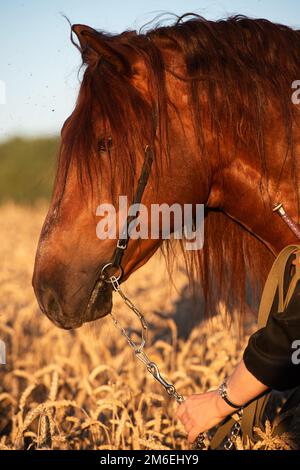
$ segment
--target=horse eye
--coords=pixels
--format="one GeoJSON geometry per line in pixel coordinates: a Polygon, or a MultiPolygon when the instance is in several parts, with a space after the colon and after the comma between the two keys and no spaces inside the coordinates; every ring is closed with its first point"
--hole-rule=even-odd
{"type": "Polygon", "coordinates": [[[105,152],[110,151],[110,150],[112,146],[112,138],[110,137],[106,138],[101,138],[98,142],[98,151],[101,152],[105,152]]]}

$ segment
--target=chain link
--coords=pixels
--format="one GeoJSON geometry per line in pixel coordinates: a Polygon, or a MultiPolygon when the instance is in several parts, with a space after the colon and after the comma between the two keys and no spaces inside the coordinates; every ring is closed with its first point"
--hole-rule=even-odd
{"type": "Polygon", "coordinates": [[[243,408],[242,408],[237,412],[238,416],[237,420],[233,426],[229,435],[226,440],[224,444],[224,449],[227,450],[232,450],[232,449],[235,445],[236,440],[239,435],[241,431],[241,421],[243,412],[243,408]]]}
{"type": "Polygon", "coordinates": [[[115,325],[126,339],[133,350],[137,359],[145,365],[148,371],[164,388],[170,397],[174,398],[178,403],[182,403],[184,401],[184,397],[178,393],[174,385],[166,380],[161,374],[158,365],[150,359],[144,350],[147,338],[148,325],[143,315],[140,311],[126,295],[121,288],[117,278],[114,276],[110,276],[111,283],[115,291],[121,296],[128,308],[133,311],[140,321],[142,331],[140,344],[138,345],[132,340],[113,313],[111,313],[112,318],[115,325]]]}
{"type": "MultiPolygon", "coordinates": [[[[138,318],[141,324],[141,339],[140,344],[137,344],[129,335],[116,317],[112,312],[110,314],[115,325],[127,341],[131,348],[132,348],[137,359],[146,366],[147,371],[160,383],[170,397],[175,399],[178,404],[183,403],[185,399],[183,395],[179,394],[174,384],[166,380],[161,374],[158,365],[148,357],[144,350],[147,340],[148,324],[142,313],[126,295],[121,288],[117,277],[112,275],[109,280],[115,292],[119,294],[128,308],[133,311],[138,318]]],[[[224,444],[224,449],[228,451],[232,449],[239,434],[241,429],[241,425],[242,409],[237,412],[238,416],[238,420],[233,426],[229,435],[224,444]]],[[[202,433],[198,435],[193,447],[196,450],[202,450],[206,449],[205,440],[206,435],[202,433]]]]}

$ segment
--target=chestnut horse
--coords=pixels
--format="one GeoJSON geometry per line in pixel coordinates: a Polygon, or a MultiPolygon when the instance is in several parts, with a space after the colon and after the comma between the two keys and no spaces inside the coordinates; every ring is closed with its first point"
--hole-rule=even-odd
{"type": "MultiPolygon", "coordinates": [[[[137,32],[129,31],[114,36],[79,24],[72,26],[71,40],[82,53],[84,72],[75,109],[63,126],[57,173],[51,204],[41,234],[36,256],[33,285],[41,309],[57,325],[64,328],[73,328],[106,315],[112,309],[112,287],[105,282],[93,297],[101,268],[113,256],[117,240],[99,240],[96,235],[97,216],[96,209],[100,203],[115,203],[119,194],[133,198],[144,159],[144,150],[147,145],[153,149],[154,159],[142,200],[147,208],[153,203],[205,204],[205,239],[203,249],[184,254],[190,279],[202,285],[208,311],[212,312],[221,299],[229,312],[246,310],[246,286],[248,281],[253,291],[259,292],[275,256],[285,245],[296,241],[293,234],[272,210],[274,202],[283,202],[290,215],[296,221],[299,214],[298,169],[297,156],[300,152],[299,107],[292,102],[292,83],[300,77],[300,31],[264,20],[238,16],[214,22],[189,14],[178,18],[174,24],[137,32]],[[74,32],[79,42],[74,41],[74,32]]],[[[163,245],[163,239],[130,240],[122,261],[125,280],[163,245]]]]}

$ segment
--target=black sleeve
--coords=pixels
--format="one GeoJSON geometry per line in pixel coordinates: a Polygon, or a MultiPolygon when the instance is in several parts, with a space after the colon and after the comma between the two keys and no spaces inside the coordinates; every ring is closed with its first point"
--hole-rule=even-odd
{"type": "MultiPolygon", "coordinates": [[[[261,382],[270,388],[278,390],[285,390],[293,388],[300,385],[300,363],[298,364],[300,356],[295,348],[295,341],[298,341],[298,351],[300,348],[300,281],[298,281],[289,303],[283,312],[278,313],[277,309],[278,303],[278,290],[276,293],[268,320],[267,325],[253,334],[250,338],[244,353],[243,357],[246,368],[261,382]]],[[[285,285],[286,283],[286,273],[285,275],[285,285]]]]}

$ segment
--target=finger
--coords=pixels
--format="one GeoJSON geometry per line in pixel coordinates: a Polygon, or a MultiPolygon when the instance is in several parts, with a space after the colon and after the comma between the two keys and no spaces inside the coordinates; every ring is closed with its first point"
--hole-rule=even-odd
{"type": "Polygon", "coordinates": [[[189,434],[192,430],[194,427],[194,426],[193,422],[189,421],[185,424],[185,431],[189,434]]]}
{"type": "Polygon", "coordinates": [[[181,418],[180,421],[181,419],[182,424],[186,425],[186,422],[187,424],[190,420],[190,418],[187,412],[184,412],[184,413],[181,418]]]}
{"type": "Polygon", "coordinates": [[[178,419],[182,422],[181,423],[185,425],[185,424],[189,419],[189,417],[187,413],[185,412],[184,411],[180,418],[178,419]]]}
{"type": "Polygon", "coordinates": [[[188,436],[188,441],[191,443],[193,443],[201,432],[201,430],[200,429],[193,426],[191,430],[189,431],[188,436]]]}
{"type": "Polygon", "coordinates": [[[185,403],[183,403],[178,407],[177,412],[177,416],[181,421],[181,418],[185,412],[186,411],[186,407],[185,403]]]}

